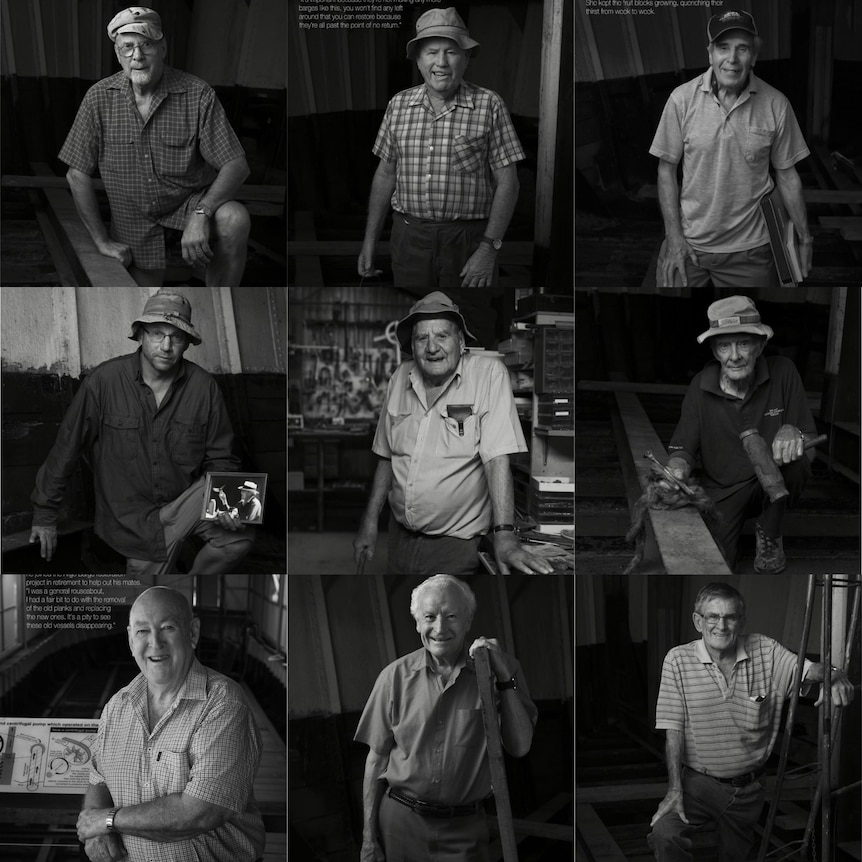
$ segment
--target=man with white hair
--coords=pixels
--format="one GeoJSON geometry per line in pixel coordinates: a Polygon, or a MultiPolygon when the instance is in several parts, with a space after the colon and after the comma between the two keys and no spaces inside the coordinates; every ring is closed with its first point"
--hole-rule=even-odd
{"type": "Polygon", "coordinates": [[[206,272],[207,286],[239,286],[245,266],[250,219],[245,206],[233,199],[250,173],[243,150],[212,88],[200,79],[164,64],[167,48],[160,15],[149,7],[131,6],[114,15],[106,28],[122,71],[98,82],[87,92],[58,158],[70,166],[66,176],[78,211],[100,253],[119,260],[141,286],[161,286],[165,271],[165,228],[182,231],[181,248],[185,262],[206,272]],[[105,184],[112,216],[110,235],[103,224],[92,180],[97,167],[105,184]]]}
{"type": "Polygon", "coordinates": [[[354,739],[369,746],[363,785],[364,830],[360,862],[412,862],[439,857],[429,854],[431,846],[445,842],[450,851],[445,858],[453,862],[487,858],[488,834],[483,802],[493,793],[480,699],[472,655],[477,647],[487,647],[498,693],[502,742],[509,755],[522,758],[529,750],[538,712],[530,697],[518,660],[504,652],[494,638],[481,637],[466,645],[476,607],[475,593],[464,581],[440,573],[422,582],[412,591],[410,609],[423,647],[396,660],[381,671],[363,711],[354,739]]]}

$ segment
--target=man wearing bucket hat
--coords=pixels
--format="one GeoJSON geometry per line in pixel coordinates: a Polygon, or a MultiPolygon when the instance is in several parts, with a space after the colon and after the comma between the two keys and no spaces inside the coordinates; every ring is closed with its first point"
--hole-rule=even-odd
{"type": "Polygon", "coordinates": [[[477,568],[479,540],[492,529],[495,556],[501,572],[517,571],[547,574],[554,570],[547,562],[523,550],[514,532],[513,484],[508,455],[527,451],[505,366],[498,360],[465,352],[466,341],[475,341],[458,307],[443,292],[435,291],[416,302],[395,329],[402,351],[414,359],[402,363],[390,380],[372,448],[379,458],[368,503],[354,545],[356,563],[374,556],[380,512],[389,500],[388,570],[398,574],[473,574],[477,568]]]}
{"type": "Polygon", "coordinates": [[[374,265],[375,249],[390,207],[394,210],[391,243],[394,280],[398,287],[487,287],[495,285],[498,254],[516,204],[519,188],[516,163],[526,158],[504,103],[496,93],[463,81],[464,71],[480,43],[470,37],[467,27],[454,8],[426,10],[416,22],[416,36],[407,43],[407,58],[415,61],[425,83],[397,94],[389,103],[372,150],[380,160],[372,184],[365,236],[357,267],[363,278],[382,274],[374,265]]]}
{"type": "Polygon", "coordinates": [[[728,8],[712,16],[707,26],[709,70],[674,90],[667,101],[649,152],[659,158],[658,191],[666,236],[660,252],[657,274],[658,286],[706,286],[711,280],[714,287],[777,286],[777,276],[766,223],[760,209],[761,200],[776,188],[768,170],[773,166],[779,191],[799,238],[802,275],[807,275],[811,264],[812,246],[800,179],[794,165],[810,154],[788,98],[753,74],[761,42],[754,19],[748,12],[728,8]],[[678,166],[682,161],[682,187],[678,183],[678,166]]]}
{"type": "Polygon", "coordinates": [[[760,314],[749,296],[731,296],[712,303],[707,311],[710,327],[696,339],[701,344],[707,342],[714,357],[691,382],[682,405],[681,417],[668,448],[670,470],[683,482],[699,462],[704,489],[714,502],[720,518],[710,527],[731,568],[735,565],[739,538],[746,518],[755,516],[756,552],[754,566],[756,573],[778,573],[786,566],[781,526],[786,508],[798,499],[811,473],[808,459],[803,457],[804,438],[817,436],[800,375],[790,360],[780,356],[762,357],[764,346],[773,335],[772,328],[761,322],[760,314]],[[763,490],[739,434],[755,428],[771,450],[790,495],[772,502],[763,490]]]}
{"type": "Polygon", "coordinates": [[[191,305],[185,295],[163,288],[149,298],[142,314],[132,322],[129,338],[141,342],[138,351],[104,362],[86,376],[64,418],[55,443],[37,475],[32,499],[34,512],[30,543],[40,542],[41,555],[49,562],[56,548],[58,517],[68,478],[82,455],[86,458],[95,478],[95,533],[126,559],[126,572],[131,575],[169,573],[184,538],[194,533],[204,543],[189,573],[212,574],[228,572],[251,549],[254,533],[228,514],[219,513],[216,521],[201,521],[206,471],[232,472],[238,470],[241,462],[232,454],[233,434],[221,392],[211,375],[183,357],[190,344],[201,345],[201,337],[193,325],[191,305]]]}
{"type": "Polygon", "coordinates": [[[95,84],[86,94],[58,158],[69,166],[67,177],[78,211],[100,253],[120,260],[140,286],[161,286],[165,268],[165,228],[182,232],[181,253],[188,264],[204,272],[209,286],[239,286],[244,270],[250,221],[247,209],[233,198],[249,174],[245,154],[212,88],[200,79],[163,64],[167,49],[160,14],[146,7],[131,6],[114,15],[106,29],[122,71],[95,84]],[[110,234],[102,221],[92,179],[97,167],[104,182],[111,210],[110,234]]]}

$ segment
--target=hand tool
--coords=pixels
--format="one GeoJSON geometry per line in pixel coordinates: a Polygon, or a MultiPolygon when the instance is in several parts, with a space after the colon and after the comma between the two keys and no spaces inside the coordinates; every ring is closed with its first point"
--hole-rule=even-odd
{"type": "Polygon", "coordinates": [[[360,553],[356,574],[360,575],[364,574],[364,570],[367,558],[367,550],[363,549],[360,553]]]}
{"type": "MultiPolygon", "coordinates": [[[[771,448],[762,437],[757,429],[751,428],[742,432],[739,436],[746,454],[751,462],[760,483],[769,498],[771,503],[790,495],[779,468],[773,458],[771,448]]],[[[822,434],[803,443],[803,450],[808,449],[828,439],[827,435],[822,434]]]]}
{"type": "Polygon", "coordinates": [[[654,455],[651,450],[647,450],[644,454],[644,458],[650,460],[653,464],[657,466],[668,482],[675,488],[682,491],[689,497],[696,497],[695,493],[690,487],[680,480],[675,477],[666,466],[662,465],[654,455]]]}

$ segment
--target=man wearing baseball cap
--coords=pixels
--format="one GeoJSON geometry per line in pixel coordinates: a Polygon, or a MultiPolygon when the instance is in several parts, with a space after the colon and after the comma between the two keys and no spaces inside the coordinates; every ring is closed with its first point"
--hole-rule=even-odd
{"type": "Polygon", "coordinates": [[[750,13],[728,8],[710,17],[707,28],[709,70],[674,90],[666,104],[649,152],[658,158],[658,194],[666,231],[657,269],[658,286],[706,286],[711,282],[714,287],[778,286],[777,274],[760,203],[777,185],[798,237],[803,278],[811,267],[812,245],[800,180],[795,165],[810,154],[787,97],[753,74],[762,39],[750,13]],[[680,161],[682,165],[682,184],[677,180],[680,161]],[[770,166],[774,169],[775,181],[770,177],[770,166]]]}
{"type": "Polygon", "coordinates": [[[416,302],[395,329],[402,352],[414,358],[400,365],[389,382],[372,449],[379,458],[370,496],[354,546],[356,563],[374,555],[378,531],[378,519],[387,499],[391,510],[388,531],[388,572],[395,574],[474,574],[479,563],[478,551],[481,538],[491,530],[497,564],[504,575],[512,569],[527,573],[551,574],[551,565],[524,550],[516,536],[514,522],[514,490],[508,455],[527,451],[505,366],[497,359],[464,352],[467,340],[476,342],[456,304],[443,292],[435,291],[416,302]]]}
{"type": "Polygon", "coordinates": [[[781,356],[761,356],[767,341],[773,337],[773,329],[762,322],[756,306],[749,297],[736,295],[713,302],[707,310],[709,328],[697,337],[698,343],[707,343],[714,357],[692,381],[683,402],[680,420],[668,447],[670,470],[683,482],[699,464],[703,488],[714,502],[720,518],[709,526],[731,568],[735,565],[744,520],[754,516],[756,541],[755,573],[780,573],[786,566],[781,524],[787,507],[795,504],[811,474],[809,462],[803,455],[804,440],[817,434],[800,375],[790,360],[781,356]],[[790,495],[771,503],[740,440],[740,433],[755,428],[770,449],[790,495]]]}
{"type": "Polygon", "coordinates": [[[37,475],[32,500],[34,512],[30,543],[39,542],[42,557],[50,561],[57,547],[57,524],[68,478],[83,455],[93,473],[95,496],[95,533],[126,559],[126,572],[132,576],[170,573],[183,540],[194,533],[204,543],[189,573],[216,574],[229,572],[252,547],[254,532],[222,511],[215,521],[202,521],[206,471],[231,472],[239,470],[241,461],[232,453],[233,433],[221,393],[212,375],[183,357],[189,346],[203,343],[193,323],[191,305],[186,295],[164,288],[150,296],[141,315],[132,322],[129,338],[141,343],[138,351],[104,362],[86,376],[62,422],[55,443],[37,475]]]}
{"type": "Polygon", "coordinates": [[[148,7],[131,6],[114,15],[106,28],[122,71],[95,84],[86,94],[58,158],[69,166],[67,177],[78,211],[100,253],[121,261],[140,286],[162,286],[165,269],[165,228],[181,232],[182,256],[212,286],[239,286],[245,266],[250,221],[247,209],[233,198],[249,174],[245,154],[212,88],[200,79],[164,64],[167,48],[160,15],[148,7]],[[91,178],[97,168],[104,182],[111,210],[110,232],[103,223],[91,178]]]}
{"type": "Polygon", "coordinates": [[[372,150],[380,160],[372,184],[366,230],[357,268],[363,278],[382,274],[374,265],[376,246],[390,208],[394,210],[391,243],[394,284],[399,287],[494,287],[497,275],[497,256],[517,201],[519,186],[516,163],[526,158],[502,98],[496,93],[463,80],[469,61],[479,47],[454,7],[428,9],[416,21],[416,36],[407,43],[407,58],[415,61],[424,83],[396,94],[389,102],[372,150]]]}

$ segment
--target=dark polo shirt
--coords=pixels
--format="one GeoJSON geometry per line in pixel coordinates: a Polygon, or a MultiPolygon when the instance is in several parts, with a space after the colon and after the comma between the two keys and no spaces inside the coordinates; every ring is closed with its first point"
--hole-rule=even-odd
{"type": "Polygon", "coordinates": [[[761,356],[756,360],[754,384],[742,400],[729,396],[721,390],[719,382],[720,363],[712,359],[693,379],[683,401],[681,417],[668,448],[669,456],[683,458],[694,468],[700,458],[703,486],[722,490],[731,491],[741,484],[756,479],[756,474],[739,438],[740,432],[755,427],[770,448],[775,436],[782,425],[791,424],[807,434],[816,434],[816,429],[799,373],[791,360],[781,356],[765,358],[761,356]]]}

